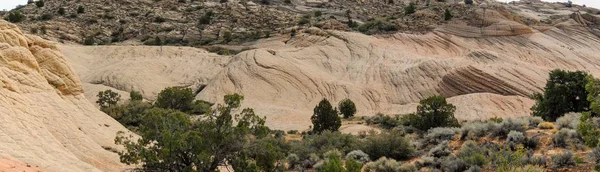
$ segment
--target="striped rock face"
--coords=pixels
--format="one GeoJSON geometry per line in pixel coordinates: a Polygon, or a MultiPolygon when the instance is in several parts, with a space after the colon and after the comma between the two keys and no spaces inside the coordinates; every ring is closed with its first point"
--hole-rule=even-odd
{"type": "Polygon", "coordinates": [[[118,131],[128,131],[116,121],[98,110],[85,98],[81,84],[78,78],[56,47],[38,37],[23,34],[16,26],[0,19],[0,163],[14,165],[0,166],[0,171],[8,170],[31,171],[119,171],[125,167],[119,161],[117,154],[103,149],[108,147],[117,148],[113,142],[118,131]]]}

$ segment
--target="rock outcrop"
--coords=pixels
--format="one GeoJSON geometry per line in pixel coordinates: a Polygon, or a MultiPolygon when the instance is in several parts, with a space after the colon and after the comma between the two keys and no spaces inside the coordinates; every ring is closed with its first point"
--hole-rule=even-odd
{"type": "Polygon", "coordinates": [[[55,46],[36,36],[26,35],[14,25],[0,19],[0,159],[15,164],[26,164],[45,171],[119,171],[125,167],[119,162],[118,155],[105,149],[116,148],[113,142],[117,131],[129,131],[89,103],[83,94],[83,89],[78,77],[55,46]]]}

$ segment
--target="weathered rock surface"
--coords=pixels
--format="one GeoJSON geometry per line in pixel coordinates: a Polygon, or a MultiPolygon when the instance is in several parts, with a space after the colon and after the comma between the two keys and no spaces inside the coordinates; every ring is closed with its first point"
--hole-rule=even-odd
{"type": "Polygon", "coordinates": [[[117,131],[128,131],[112,118],[101,112],[86,100],[83,94],[83,89],[78,77],[55,46],[35,36],[25,35],[15,26],[0,19],[0,156],[1,162],[9,162],[13,164],[28,164],[35,168],[47,171],[119,171],[125,167],[120,163],[117,154],[107,151],[102,147],[116,147],[113,142],[117,131]]]}
{"type": "Polygon", "coordinates": [[[276,128],[304,128],[310,125],[311,110],[324,96],[335,103],[344,98],[350,98],[358,105],[358,115],[372,115],[378,112],[390,114],[408,113],[414,111],[418,101],[429,96],[436,95],[451,97],[449,101],[457,106],[457,119],[462,120],[484,119],[496,116],[509,117],[528,116],[533,101],[526,97],[535,92],[540,92],[548,75],[548,71],[553,69],[584,70],[598,75],[599,56],[594,53],[600,51],[600,39],[576,22],[569,21],[543,32],[535,31],[525,34],[468,38],[438,31],[423,35],[398,34],[385,38],[377,38],[355,33],[329,31],[330,36],[319,36],[307,34],[301,34],[288,41],[288,48],[271,48],[246,51],[234,57],[224,70],[219,73],[197,97],[217,102],[223,94],[238,92],[246,96],[246,106],[257,108],[257,113],[267,115],[269,124],[276,128]]]}

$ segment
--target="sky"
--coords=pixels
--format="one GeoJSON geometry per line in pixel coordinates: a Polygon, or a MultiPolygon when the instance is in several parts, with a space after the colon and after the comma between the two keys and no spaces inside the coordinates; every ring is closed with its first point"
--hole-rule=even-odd
{"type": "MultiPolygon", "coordinates": [[[[18,5],[26,4],[27,0],[0,0],[0,10],[9,10],[14,8],[18,5]]],[[[600,8],[600,0],[572,0],[573,3],[581,5],[582,4],[584,4],[590,7],[600,8]]],[[[569,0],[545,0],[543,1],[554,2],[565,2],[569,0]]],[[[497,1],[506,2],[511,1],[513,0],[499,0],[497,1]]]]}

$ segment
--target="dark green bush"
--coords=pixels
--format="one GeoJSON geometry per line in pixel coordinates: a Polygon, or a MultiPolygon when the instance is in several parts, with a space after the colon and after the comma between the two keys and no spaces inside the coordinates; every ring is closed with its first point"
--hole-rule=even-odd
{"type": "Polygon", "coordinates": [[[7,17],[5,19],[10,22],[12,23],[16,23],[24,21],[26,18],[27,17],[20,12],[18,11],[12,11],[10,12],[9,12],[7,17]]]}
{"type": "Polygon", "coordinates": [[[319,104],[314,108],[314,112],[311,118],[311,119],[313,126],[313,133],[320,133],[327,130],[334,131],[338,131],[341,125],[341,120],[336,109],[335,110],[327,99],[324,99],[319,102],[319,104]]]}
{"type": "Polygon", "coordinates": [[[62,16],[63,15],[65,15],[66,11],[65,13],[65,8],[64,7],[60,7],[58,11],[57,12],[58,14],[62,16]]]}
{"type": "Polygon", "coordinates": [[[340,111],[344,118],[348,118],[353,117],[356,112],[356,107],[354,103],[354,102],[349,99],[345,99],[341,101],[340,100],[338,107],[340,111]]]}
{"type": "Polygon", "coordinates": [[[458,121],[454,116],[454,112],[456,108],[454,105],[448,103],[444,97],[438,96],[433,96],[421,101],[419,105],[415,114],[407,115],[405,119],[411,126],[418,129],[422,131],[426,131],[432,128],[439,127],[454,127],[458,126],[458,121]]]}
{"type": "Polygon", "coordinates": [[[195,96],[190,88],[173,87],[169,87],[161,91],[158,95],[154,105],[156,107],[167,109],[171,109],[176,110],[183,112],[187,112],[192,109],[193,101],[195,96]]]}
{"type": "Polygon", "coordinates": [[[77,12],[78,13],[80,14],[85,12],[85,7],[84,7],[80,5],[79,7],[78,5],[77,12]]]}
{"type": "Polygon", "coordinates": [[[591,103],[583,97],[588,97],[588,93],[585,88],[588,74],[586,72],[580,71],[573,72],[560,70],[554,70],[549,73],[550,76],[544,88],[544,94],[535,93],[533,97],[536,101],[536,104],[531,108],[533,116],[539,116],[543,118],[547,121],[554,121],[559,117],[568,112],[581,112],[588,111],[591,103]]]}
{"type": "Polygon", "coordinates": [[[35,2],[35,5],[39,8],[44,7],[45,3],[44,0],[39,0],[35,2]]]}
{"type": "Polygon", "coordinates": [[[416,11],[416,7],[414,2],[410,2],[409,5],[404,8],[405,11],[404,12],[405,15],[409,15],[415,13],[416,11]]]}

